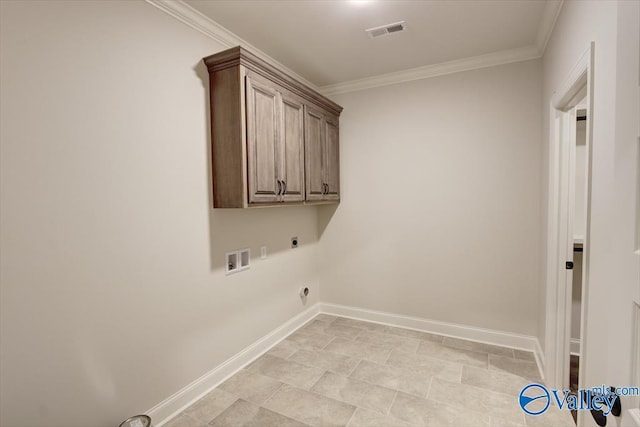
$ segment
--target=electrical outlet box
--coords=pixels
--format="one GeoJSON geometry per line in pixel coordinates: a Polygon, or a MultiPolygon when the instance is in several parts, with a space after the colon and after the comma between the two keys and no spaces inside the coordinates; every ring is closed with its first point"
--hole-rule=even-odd
{"type": "Polygon", "coordinates": [[[260,249],[261,255],[261,259],[267,259],[267,246],[262,246],[260,249]]]}
{"type": "Polygon", "coordinates": [[[238,268],[238,255],[237,251],[233,252],[230,252],[225,254],[226,264],[226,275],[231,274],[237,272],[238,268]]]}
{"type": "Polygon", "coordinates": [[[245,269],[249,267],[250,261],[250,249],[244,249],[239,252],[240,256],[240,267],[241,269],[245,269]]]}
{"type": "Polygon", "coordinates": [[[225,253],[225,274],[227,275],[239,272],[248,269],[250,266],[250,249],[247,248],[229,252],[225,253]]]}

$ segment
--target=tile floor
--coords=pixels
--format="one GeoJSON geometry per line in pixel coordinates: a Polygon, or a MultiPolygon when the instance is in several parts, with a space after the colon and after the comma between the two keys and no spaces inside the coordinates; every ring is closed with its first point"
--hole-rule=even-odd
{"type": "Polygon", "coordinates": [[[540,417],[526,416],[518,405],[518,395],[523,386],[540,379],[532,353],[351,319],[320,314],[261,357],[167,423],[165,427],[230,426],[376,426],[532,426],[575,427],[570,412],[552,408],[540,417]]]}

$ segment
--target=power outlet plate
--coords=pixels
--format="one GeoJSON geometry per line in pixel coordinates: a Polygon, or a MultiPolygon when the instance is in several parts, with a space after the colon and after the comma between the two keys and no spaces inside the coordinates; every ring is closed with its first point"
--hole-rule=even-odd
{"type": "Polygon", "coordinates": [[[229,252],[225,254],[225,272],[227,275],[232,274],[238,271],[239,266],[238,263],[238,252],[236,251],[232,251],[234,252],[229,252]]]}
{"type": "Polygon", "coordinates": [[[250,249],[246,248],[225,253],[225,274],[228,275],[243,271],[250,267],[250,249]]]}
{"type": "Polygon", "coordinates": [[[296,248],[298,247],[299,243],[298,237],[296,236],[291,238],[291,248],[295,249],[296,248]]]}

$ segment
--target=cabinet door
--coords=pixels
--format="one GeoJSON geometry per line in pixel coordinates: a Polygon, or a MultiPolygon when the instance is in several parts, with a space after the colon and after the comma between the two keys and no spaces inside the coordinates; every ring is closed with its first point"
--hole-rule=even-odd
{"type": "Polygon", "coordinates": [[[325,155],[324,168],[326,188],[324,200],[339,200],[340,196],[339,187],[340,187],[339,178],[339,137],[338,118],[327,114],[325,121],[325,155]]]}
{"type": "Polygon", "coordinates": [[[252,76],[246,76],[247,149],[247,174],[249,203],[266,203],[278,201],[279,186],[277,182],[277,165],[279,161],[278,140],[278,125],[279,121],[278,112],[278,92],[266,82],[260,81],[252,76]]]}
{"type": "Polygon", "coordinates": [[[281,92],[281,104],[280,161],[278,169],[278,178],[283,182],[284,192],[282,200],[286,202],[292,202],[303,201],[305,196],[304,165],[304,107],[303,103],[293,96],[285,92],[281,92]]]}
{"type": "Polygon", "coordinates": [[[325,129],[324,122],[324,117],[322,113],[305,105],[305,161],[306,200],[310,201],[319,200],[323,200],[325,189],[323,166],[325,155],[324,133],[325,129]]]}

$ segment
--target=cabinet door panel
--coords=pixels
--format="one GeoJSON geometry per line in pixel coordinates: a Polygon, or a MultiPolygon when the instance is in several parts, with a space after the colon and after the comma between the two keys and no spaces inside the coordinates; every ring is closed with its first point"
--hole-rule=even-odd
{"type": "Polygon", "coordinates": [[[305,157],[306,175],[305,179],[306,183],[306,200],[322,200],[324,195],[325,188],[324,184],[323,163],[325,156],[324,151],[324,119],[323,114],[305,106],[305,157]]]}
{"type": "Polygon", "coordinates": [[[278,157],[278,137],[277,128],[279,120],[278,113],[278,93],[272,88],[247,76],[246,80],[247,112],[247,148],[248,162],[247,166],[249,203],[257,203],[276,202],[278,198],[278,186],[276,181],[278,157]]]}
{"type": "Polygon", "coordinates": [[[282,93],[282,106],[281,161],[278,175],[285,184],[285,192],[283,198],[284,202],[293,201],[303,201],[305,193],[304,170],[304,106],[301,102],[285,93],[282,93]]]}
{"type": "Polygon", "coordinates": [[[331,116],[326,116],[325,127],[325,141],[326,147],[325,151],[326,159],[324,163],[325,177],[325,181],[327,184],[327,191],[325,195],[325,200],[339,200],[339,174],[339,138],[338,119],[331,116]]]}

